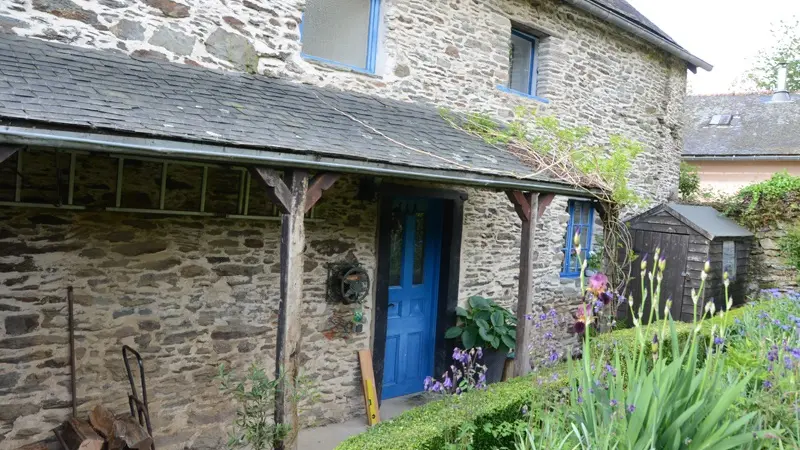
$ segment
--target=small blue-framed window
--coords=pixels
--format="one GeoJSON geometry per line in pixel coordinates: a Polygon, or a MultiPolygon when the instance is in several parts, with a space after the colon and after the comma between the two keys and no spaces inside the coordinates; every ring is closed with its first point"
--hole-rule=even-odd
{"type": "Polygon", "coordinates": [[[367,73],[375,73],[379,35],[381,0],[308,0],[300,28],[302,49],[301,56],[306,59],[332,64],[367,73]]]}
{"type": "Polygon", "coordinates": [[[594,209],[591,202],[586,201],[570,200],[568,205],[569,219],[566,235],[564,251],[564,257],[561,274],[562,277],[578,277],[580,273],[581,260],[588,260],[591,247],[591,242],[593,230],[594,216],[594,209]],[[580,260],[577,256],[574,244],[574,236],[576,232],[580,232],[580,239],[581,251],[580,260]]]}
{"type": "Polygon", "coordinates": [[[512,91],[530,96],[536,96],[537,72],[537,50],[538,42],[537,38],[533,36],[512,28],[511,38],[509,80],[508,89],[512,91]]]}

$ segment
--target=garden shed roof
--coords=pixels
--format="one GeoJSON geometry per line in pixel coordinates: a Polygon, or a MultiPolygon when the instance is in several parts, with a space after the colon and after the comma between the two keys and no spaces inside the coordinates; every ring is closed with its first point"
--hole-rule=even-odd
{"type": "Polygon", "coordinates": [[[677,218],[700,233],[712,240],[717,238],[734,237],[745,237],[754,236],[751,232],[712,207],[699,205],[690,205],[674,203],[668,203],[663,205],[666,210],[672,213],[677,218]]]}
{"type": "Polygon", "coordinates": [[[122,54],[87,49],[0,33],[0,142],[35,145],[50,145],[200,158],[441,181],[466,185],[475,185],[586,196],[586,192],[566,183],[549,173],[534,173],[509,151],[496,147],[449,124],[435,107],[310,86],[272,78],[193,67],[180,64],[140,60],[122,54]]]}

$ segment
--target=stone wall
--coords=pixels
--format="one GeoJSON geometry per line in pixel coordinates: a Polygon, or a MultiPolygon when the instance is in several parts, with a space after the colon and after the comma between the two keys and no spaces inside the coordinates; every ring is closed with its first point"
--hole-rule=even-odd
{"type": "MultiPolygon", "coordinates": [[[[83,414],[100,402],[121,413],[127,409],[127,385],[121,353],[123,343],[138,349],[145,359],[152,415],[159,448],[223,448],[224,428],[231,421],[232,403],[221,396],[214,378],[221,362],[240,370],[255,362],[272,371],[279,290],[279,223],[275,221],[210,218],[185,218],[105,212],[67,212],[39,209],[0,208],[0,399],[0,449],[10,449],[44,437],[70,413],[66,288],[74,285],[79,411],[83,414]]],[[[377,203],[356,201],[357,178],[345,177],[329,190],[307,226],[303,334],[303,371],[319,389],[319,403],[306,406],[305,424],[332,422],[363,410],[356,350],[370,346],[368,331],[345,338],[325,334],[332,327],[328,318],[337,313],[352,314],[352,308],[329,304],[325,298],[326,263],[350,259],[363,263],[374,280],[377,203]]],[[[83,159],[76,198],[102,200],[114,185],[115,171],[105,171],[109,158],[94,156],[83,159]]],[[[47,164],[34,168],[36,162],[52,161],[52,154],[25,153],[31,172],[24,191],[29,201],[48,199],[52,193],[35,175],[51,173],[47,164]]],[[[142,202],[151,196],[159,171],[131,176],[125,200],[142,202]]],[[[168,181],[180,193],[178,184],[200,179],[175,168],[168,181]]],[[[208,198],[220,202],[221,195],[212,189],[208,198]]],[[[364,305],[369,319],[373,296],[364,305]]],[[[254,205],[266,198],[253,194],[254,205]]],[[[2,184],[0,197],[9,194],[2,184]]]]}
{"type": "Polygon", "coordinates": [[[800,217],[794,217],[788,221],[781,221],[761,228],[754,231],[755,237],[750,255],[751,260],[750,293],[755,294],[761,289],[777,288],[783,290],[798,290],[800,286],[800,273],[781,256],[780,247],[780,242],[800,221],[800,217]]]}

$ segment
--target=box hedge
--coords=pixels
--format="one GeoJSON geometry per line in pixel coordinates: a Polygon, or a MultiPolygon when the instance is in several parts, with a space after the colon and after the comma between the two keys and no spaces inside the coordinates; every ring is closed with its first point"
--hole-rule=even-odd
{"type": "MultiPolygon", "coordinates": [[[[522,407],[532,403],[551,404],[564,396],[567,385],[566,364],[562,364],[554,369],[492,385],[484,391],[473,391],[457,396],[448,397],[408,411],[389,421],[377,424],[364,433],[350,438],[341,443],[335,450],[432,450],[441,449],[456,436],[462,424],[472,421],[476,426],[473,448],[477,450],[492,449],[499,445],[505,445],[513,448],[513,442],[499,442],[482,428],[488,423],[495,425],[520,419],[522,407]]],[[[637,340],[636,329],[625,329],[594,337],[599,348],[610,348],[615,345],[634,346],[637,340]]],[[[693,325],[684,323],[675,323],[676,331],[682,345],[692,333],[693,325]]],[[[718,317],[704,322],[701,333],[707,340],[714,324],[721,325],[721,321],[718,317]]],[[[742,313],[743,309],[730,311],[726,319],[730,325],[742,313]]],[[[667,340],[663,343],[667,358],[672,345],[667,340]]],[[[661,329],[661,323],[652,325],[661,329]]]]}

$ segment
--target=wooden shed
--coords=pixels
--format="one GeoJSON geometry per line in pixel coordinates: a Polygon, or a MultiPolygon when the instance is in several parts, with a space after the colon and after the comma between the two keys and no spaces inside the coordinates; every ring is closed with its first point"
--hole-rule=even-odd
{"type": "MultiPolygon", "coordinates": [[[[706,261],[710,261],[711,269],[703,298],[698,304],[698,308],[703,308],[708,301],[714,301],[718,309],[725,304],[722,274],[727,271],[731,280],[729,291],[736,304],[743,303],[746,290],[750,248],[753,238],[752,233],[711,207],[666,203],[633,218],[628,221],[633,243],[633,250],[638,257],[632,262],[631,279],[629,286],[630,297],[636,302],[641,299],[640,266],[643,257],[648,256],[648,267],[652,268],[652,256],[657,247],[666,259],[666,267],[662,284],[660,314],[667,299],[672,299],[671,313],[674,318],[685,321],[693,321],[692,288],[699,289],[703,267],[706,261]]],[[[645,306],[649,311],[649,302],[645,306]]]]}

